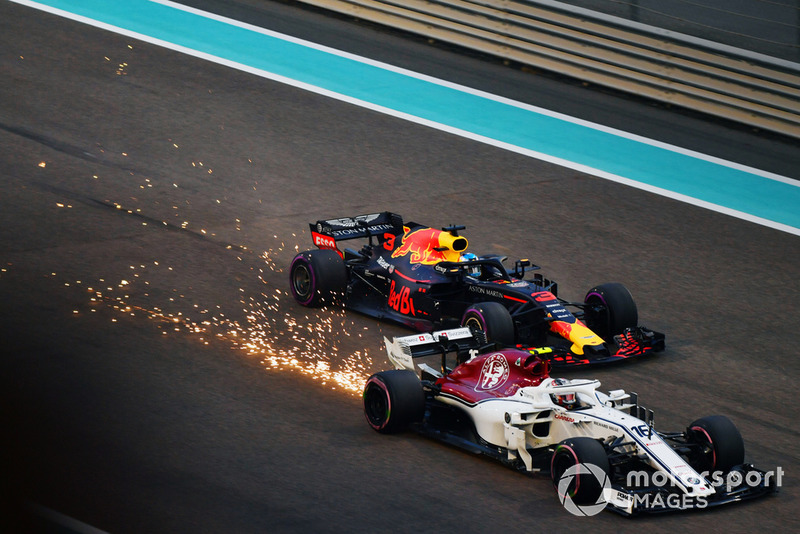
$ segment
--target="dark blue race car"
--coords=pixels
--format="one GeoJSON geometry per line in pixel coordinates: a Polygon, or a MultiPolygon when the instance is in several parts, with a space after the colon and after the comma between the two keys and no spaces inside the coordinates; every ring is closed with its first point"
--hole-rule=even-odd
{"type": "Polygon", "coordinates": [[[510,272],[505,266],[506,258],[495,255],[476,255],[468,251],[468,240],[460,234],[464,226],[450,226],[439,230],[412,222],[404,222],[400,215],[389,212],[323,220],[310,224],[312,239],[317,248],[296,254],[290,268],[291,290],[296,301],[304,306],[338,305],[379,319],[390,320],[421,332],[463,326],[482,331],[488,340],[504,346],[525,347],[540,354],[546,347],[553,366],[562,367],[617,362],[664,349],[664,335],[638,325],[638,310],[630,293],[621,283],[606,283],[590,288],[582,302],[568,302],[558,297],[557,283],[544,277],[528,260],[517,260],[510,272]],[[341,243],[359,239],[361,248],[340,248],[341,243]]]}

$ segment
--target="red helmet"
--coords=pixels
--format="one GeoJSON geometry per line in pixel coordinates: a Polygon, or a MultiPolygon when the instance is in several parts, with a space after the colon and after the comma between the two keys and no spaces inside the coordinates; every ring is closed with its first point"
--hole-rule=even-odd
{"type": "MultiPolygon", "coordinates": [[[[573,409],[577,404],[576,394],[574,392],[571,392],[558,395],[551,395],[555,403],[569,410],[573,409]]],[[[569,381],[565,379],[561,378],[553,379],[553,385],[556,386],[568,385],[569,381]]]]}

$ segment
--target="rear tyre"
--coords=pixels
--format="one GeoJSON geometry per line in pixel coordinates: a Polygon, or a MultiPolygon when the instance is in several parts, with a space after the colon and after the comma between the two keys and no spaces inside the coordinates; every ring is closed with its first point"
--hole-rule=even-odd
{"type": "Polygon", "coordinates": [[[575,437],[562,441],[557,447],[551,459],[551,479],[562,503],[568,496],[577,505],[596,504],[601,496],[604,485],[610,471],[607,452],[601,443],[590,437],[575,437]],[[567,471],[578,464],[582,464],[575,476],[562,479],[567,471]],[[595,465],[599,468],[598,474],[588,471],[587,464],[595,465]]]}
{"type": "Polygon", "coordinates": [[[606,341],[610,341],[612,337],[621,333],[627,328],[637,327],[638,323],[638,312],[637,307],[629,290],[621,283],[612,282],[598,285],[588,291],[584,301],[587,306],[585,317],[587,326],[606,341]]]}
{"type": "Polygon", "coordinates": [[[483,331],[486,335],[487,341],[500,343],[501,345],[512,346],[515,344],[515,332],[513,320],[507,308],[500,304],[495,302],[484,302],[469,307],[462,316],[461,325],[477,330],[483,331]]]}
{"type": "Polygon", "coordinates": [[[377,373],[371,376],[366,383],[363,393],[364,412],[368,423],[373,429],[381,433],[394,433],[404,430],[412,423],[421,421],[423,417],[425,408],[425,397],[420,380],[413,371],[406,370],[390,370],[377,373]]]}
{"type": "Polygon", "coordinates": [[[316,307],[332,303],[334,298],[343,294],[347,281],[347,272],[343,260],[336,251],[324,249],[301,252],[295,256],[290,268],[290,283],[293,296],[299,304],[309,307],[316,307]]]}
{"type": "Polygon", "coordinates": [[[696,452],[690,459],[690,463],[695,470],[699,472],[728,471],[734,467],[744,463],[745,452],[743,438],[733,422],[729,418],[719,415],[702,417],[690,424],[687,430],[687,439],[690,444],[694,444],[696,452]]]}

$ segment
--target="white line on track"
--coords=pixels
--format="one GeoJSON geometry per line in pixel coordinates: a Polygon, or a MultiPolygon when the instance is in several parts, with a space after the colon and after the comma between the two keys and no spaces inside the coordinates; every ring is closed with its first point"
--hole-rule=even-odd
{"type": "MultiPolygon", "coordinates": [[[[35,503],[28,503],[28,508],[37,516],[43,519],[52,525],[56,525],[62,529],[66,529],[66,532],[71,532],[79,534],[109,534],[105,531],[101,530],[39,504],[35,503]]],[[[49,528],[44,532],[51,532],[49,528]]],[[[62,530],[57,531],[62,533],[62,530]]]]}

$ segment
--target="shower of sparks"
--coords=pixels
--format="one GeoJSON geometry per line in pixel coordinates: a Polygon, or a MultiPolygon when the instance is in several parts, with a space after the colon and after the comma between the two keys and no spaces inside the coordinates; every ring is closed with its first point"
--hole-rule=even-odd
{"type": "MultiPolygon", "coordinates": [[[[359,395],[373,367],[368,347],[377,347],[381,336],[370,334],[364,326],[356,326],[342,309],[308,309],[297,306],[288,288],[288,278],[281,268],[299,247],[296,243],[288,244],[274,234],[275,246],[258,255],[242,244],[227,245],[228,250],[237,250],[236,260],[249,264],[242,272],[254,275],[224,301],[225,306],[200,302],[191,287],[170,289],[161,286],[169,273],[179,267],[156,261],[132,265],[124,276],[66,283],[66,287],[80,285],[89,296],[88,311],[94,313],[103,308],[113,308],[111,322],[118,323],[126,317],[145,317],[157,323],[162,335],[188,334],[203,344],[225,343],[250,358],[258,358],[267,372],[288,371],[303,374],[322,386],[359,395]],[[238,302],[242,310],[231,310],[226,306],[238,302]]],[[[184,205],[176,200],[171,203],[173,219],[161,221],[162,225],[176,227],[212,240],[217,236],[216,229],[191,220],[180,208],[184,205]]],[[[160,194],[165,186],[180,192],[184,186],[173,180],[162,183],[150,176],[138,176],[131,172],[134,187],[141,192],[160,194]]],[[[137,216],[142,215],[142,208],[125,205],[140,201],[135,196],[123,201],[105,200],[120,213],[137,216]]],[[[189,162],[194,171],[207,175],[217,175],[208,161],[195,159],[189,162]]],[[[240,218],[231,218],[230,223],[236,232],[242,232],[244,224],[240,218]]],[[[165,139],[171,149],[180,151],[183,146],[177,139],[165,139]]],[[[116,75],[127,75],[128,63],[119,61],[116,75]]],[[[216,206],[226,206],[228,198],[222,197],[209,199],[216,206]]],[[[115,150],[113,154],[128,158],[134,152],[115,150]]],[[[72,310],[73,315],[80,318],[85,307],[72,310]]],[[[58,208],[73,208],[63,201],[55,203],[58,208]]],[[[97,149],[102,154],[113,152],[98,144],[97,149]]],[[[258,180],[251,185],[254,192],[259,190],[258,180]]],[[[91,180],[101,180],[97,174],[91,174],[91,180]]],[[[292,234],[292,240],[297,241],[297,234],[292,234]]],[[[38,166],[46,167],[42,160],[38,166]]],[[[110,57],[104,60],[113,64],[110,57]]],[[[146,227],[148,222],[140,221],[146,227]]]]}
{"type": "MultiPolygon", "coordinates": [[[[130,266],[131,275],[112,283],[102,280],[88,289],[91,312],[103,302],[121,314],[132,316],[143,316],[158,322],[163,335],[174,333],[188,333],[206,345],[215,340],[229,343],[233,349],[240,350],[250,357],[258,357],[267,371],[294,371],[307,376],[321,385],[359,395],[369,375],[372,362],[368,349],[345,351],[341,343],[349,338],[361,338],[366,328],[359,330],[342,309],[304,309],[300,312],[285,310],[294,299],[289,291],[264,280],[265,269],[277,273],[283,273],[273,256],[285,248],[283,244],[260,255],[264,268],[254,269],[262,288],[258,295],[247,295],[245,289],[240,288],[236,297],[243,307],[244,319],[238,320],[227,317],[218,306],[206,306],[191,302],[191,288],[186,290],[172,289],[170,298],[160,306],[138,301],[151,301],[152,284],[146,279],[155,269],[174,269],[156,262],[130,266]]],[[[381,337],[364,334],[364,342],[371,345],[381,337]]]]}

